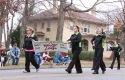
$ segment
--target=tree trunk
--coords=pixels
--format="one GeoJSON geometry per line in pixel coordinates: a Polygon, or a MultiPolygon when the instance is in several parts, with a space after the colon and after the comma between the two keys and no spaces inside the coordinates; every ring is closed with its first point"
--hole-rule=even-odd
{"type": "Polygon", "coordinates": [[[66,2],[66,0],[60,0],[60,3],[59,16],[58,20],[59,19],[58,21],[58,25],[56,39],[58,41],[62,41],[63,33],[63,29],[65,17],[65,13],[64,9],[66,2]]]}
{"type": "MultiPolygon", "coordinates": [[[[9,37],[10,39],[9,35],[10,31],[9,33],[9,26],[8,19],[6,23],[7,25],[6,24],[7,29],[7,33],[6,31],[7,37],[7,39],[5,44],[7,49],[8,47],[9,49],[9,37]]],[[[9,13],[7,16],[7,20],[9,15],[9,13]]]]}
{"type": "Polygon", "coordinates": [[[0,26],[0,46],[2,42],[2,26],[0,26]]]}
{"type": "Polygon", "coordinates": [[[13,31],[13,25],[14,15],[13,15],[11,20],[11,24],[10,33],[9,30],[8,21],[7,24],[7,39],[6,44],[6,48],[10,48],[9,47],[11,43],[11,38],[10,37],[13,31]]]}
{"type": "Polygon", "coordinates": [[[6,29],[5,24],[3,29],[4,31],[4,36],[5,46],[7,49],[6,42],[6,34],[5,27],[6,29]]]}
{"type": "Polygon", "coordinates": [[[28,4],[29,0],[26,0],[25,3],[25,7],[22,21],[22,25],[20,31],[21,29],[20,34],[20,48],[22,48],[24,43],[24,36],[25,30],[29,16],[28,13],[28,4]]]}

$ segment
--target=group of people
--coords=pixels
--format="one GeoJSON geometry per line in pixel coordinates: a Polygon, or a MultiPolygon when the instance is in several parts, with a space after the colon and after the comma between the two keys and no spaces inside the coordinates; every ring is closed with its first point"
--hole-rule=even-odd
{"type": "Polygon", "coordinates": [[[53,56],[48,55],[50,54],[49,51],[47,51],[45,52],[41,55],[40,53],[36,53],[35,55],[35,59],[37,63],[37,64],[41,65],[46,62],[47,62],[51,65],[53,66],[57,65],[61,63],[64,65],[67,65],[69,63],[70,59],[70,58],[67,53],[57,51],[59,52],[55,53],[55,55],[53,56]]]}
{"type": "MultiPolygon", "coordinates": [[[[104,41],[106,37],[106,35],[104,31],[103,32],[103,28],[99,28],[97,32],[97,36],[96,34],[91,41],[91,42],[93,46],[94,51],[93,66],[92,70],[93,70],[95,71],[91,74],[99,74],[99,67],[101,67],[102,73],[103,74],[105,73],[106,69],[105,62],[104,64],[103,57],[104,45],[104,41]]],[[[71,61],[67,69],[64,70],[70,74],[72,72],[72,68],[74,67],[75,64],[76,72],[77,73],[82,73],[82,70],[80,62],[79,55],[82,49],[82,47],[81,43],[82,37],[79,31],[79,27],[78,26],[74,26],[74,33],[75,34],[71,35],[70,39],[67,40],[67,42],[72,44],[72,54],[73,56],[71,61]]],[[[114,53],[113,60],[111,66],[109,68],[113,69],[113,66],[116,58],[117,58],[118,64],[118,65],[117,69],[120,70],[120,52],[122,49],[115,40],[114,45],[115,46],[111,47],[111,49],[114,53]]]]}
{"type": "MultiPolygon", "coordinates": [[[[6,66],[5,65],[8,60],[8,58],[9,56],[12,60],[12,65],[18,65],[19,61],[20,53],[20,49],[18,48],[16,43],[15,42],[13,46],[10,50],[10,51],[7,52],[3,45],[0,46],[0,56],[1,54],[0,58],[4,58],[3,59],[4,60],[0,62],[2,62],[2,66],[6,66]]],[[[1,60],[1,59],[0,59],[0,60],[1,60]]]]}
{"type": "MultiPolygon", "coordinates": [[[[74,29],[74,34],[72,35],[71,36],[67,41],[68,44],[69,42],[72,46],[72,57],[71,61],[69,56],[64,54],[65,53],[57,52],[56,56],[52,57],[50,57],[48,52],[43,53],[42,59],[40,61],[41,63],[43,59],[45,61],[52,62],[49,60],[53,60],[54,63],[57,64],[61,62],[65,65],[68,64],[68,62],[69,64],[66,70],[65,68],[65,70],[66,72],[71,73],[74,66],[75,64],[76,72],[77,73],[81,73],[83,72],[82,69],[80,61],[79,56],[82,50],[82,44],[81,39],[82,41],[82,36],[80,32],[80,28],[78,26],[74,26],[73,31],[74,29]],[[69,61],[71,62],[70,63],[69,62],[69,61]]],[[[35,52],[33,48],[32,42],[34,41],[38,41],[38,39],[36,35],[35,36],[35,31],[32,27],[28,27],[27,30],[27,34],[24,39],[24,41],[23,48],[20,50],[25,50],[25,70],[22,72],[27,73],[31,72],[30,71],[30,61],[35,68],[36,68],[36,72],[38,72],[40,67],[39,63],[38,59],[35,60],[34,57],[35,55],[35,57],[40,56],[38,52],[38,54],[35,54],[35,52]]],[[[106,69],[105,62],[104,64],[103,58],[104,44],[104,40],[106,37],[105,33],[102,28],[99,28],[98,31],[97,35],[93,37],[93,40],[92,38],[91,42],[93,46],[94,51],[93,66],[92,70],[94,70],[93,74],[99,74],[99,67],[101,67],[102,73],[103,74],[105,73],[106,69]]],[[[112,70],[113,68],[113,66],[116,58],[117,58],[118,64],[117,70],[118,69],[119,71],[120,67],[120,56],[119,52],[123,49],[117,44],[119,43],[115,42],[113,47],[111,47],[111,49],[114,53],[113,61],[110,67],[112,70]]],[[[20,52],[18,48],[14,48],[17,46],[15,44],[13,48],[12,48],[10,52],[11,52],[12,59],[13,59],[13,63],[11,64],[16,64],[17,65],[19,60],[20,52]],[[15,61],[14,59],[17,59],[17,61],[18,62],[14,63],[15,61]]]]}

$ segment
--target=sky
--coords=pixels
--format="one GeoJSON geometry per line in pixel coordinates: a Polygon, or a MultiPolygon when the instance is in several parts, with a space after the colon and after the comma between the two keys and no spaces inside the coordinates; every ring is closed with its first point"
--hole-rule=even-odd
{"type": "MultiPolygon", "coordinates": [[[[73,4],[77,5],[75,6],[82,10],[83,10],[87,9],[83,7],[84,6],[88,8],[89,8],[94,4],[96,0],[73,0],[73,4]],[[83,5],[83,4],[84,4],[85,5],[83,5]]],[[[120,3],[116,3],[110,4],[112,3],[108,3],[106,4],[100,4],[96,6],[96,9],[99,10],[111,10],[118,7],[121,7],[121,4],[120,3]]],[[[14,24],[15,29],[18,23],[18,20],[16,20],[20,18],[20,15],[16,14],[15,13],[14,24]]],[[[119,1],[117,0],[106,0],[106,2],[119,1]]],[[[47,9],[43,6],[39,7],[42,9],[47,9]]],[[[2,35],[2,43],[4,40],[4,35],[2,35]]],[[[99,14],[95,15],[98,17],[101,17],[101,15],[99,14]]],[[[67,0],[68,3],[72,2],[70,1],[72,0],[67,0]]],[[[49,6],[48,4],[47,8],[49,8],[53,6],[49,6]]],[[[9,24],[11,21],[11,14],[10,17],[9,24]]],[[[46,5],[47,5],[46,1],[45,4],[46,5]]],[[[39,6],[40,6],[40,5],[39,4],[39,6]]]]}

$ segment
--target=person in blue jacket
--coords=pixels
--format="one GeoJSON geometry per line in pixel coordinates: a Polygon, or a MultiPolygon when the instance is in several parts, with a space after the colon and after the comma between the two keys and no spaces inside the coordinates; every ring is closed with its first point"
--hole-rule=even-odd
{"type": "Polygon", "coordinates": [[[42,58],[40,53],[37,53],[33,56],[35,56],[35,59],[38,65],[39,64],[40,65],[42,61],[42,58]]]}
{"type": "Polygon", "coordinates": [[[12,60],[12,65],[18,65],[19,61],[20,54],[20,50],[17,46],[17,43],[14,43],[13,47],[10,49],[10,52],[12,60]]]}

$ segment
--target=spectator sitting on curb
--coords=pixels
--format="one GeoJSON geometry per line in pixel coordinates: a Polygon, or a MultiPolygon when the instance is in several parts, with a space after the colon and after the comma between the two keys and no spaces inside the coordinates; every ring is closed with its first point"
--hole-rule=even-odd
{"type": "Polygon", "coordinates": [[[61,54],[61,58],[59,59],[61,63],[62,61],[63,65],[67,65],[69,63],[70,59],[70,58],[67,53],[62,52],[61,54]]]}
{"type": "Polygon", "coordinates": [[[36,59],[37,64],[41,65],[42,63],[42,58],[40,53],[37,53],[33,56],[35,56],[35,61],[36,59]]]}
{"type": "Polygon", "coordinates": [[[4,58],[3,65],[4,67],[8,59],[7,53],[2,44],[0,47],[1,50],[0,51],[1,56],[0,57],[3,57],[4,58]],[[3,49],[3,50],[2,51],[2,49],[3,49]]]}
{"type": "Polygon", "coordinates": [[[12,65],[18,65],[20,54],[20,49],[18,48],[16,43],[15,42],[13,46],[10,50],[10,52],[12,60],[12,65]]]}
{"type": "Polygon", "coordinates": [[[49,56],[49,51],[45,51],[47,52],[43,53],[42,58],[43,59],[42,63],[46,62],[46,61],[50,63],[52,66],[51,60],[53,60],[53,58],[49,56]]]}

